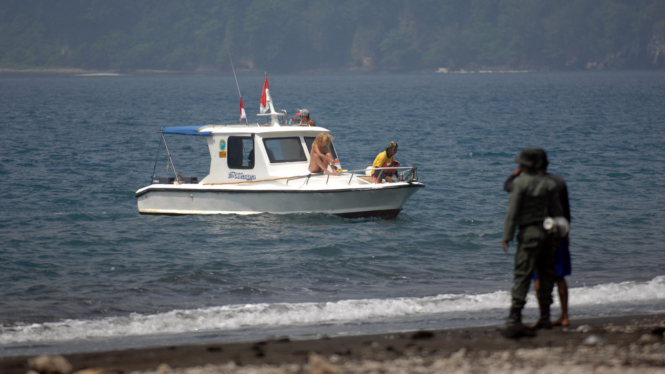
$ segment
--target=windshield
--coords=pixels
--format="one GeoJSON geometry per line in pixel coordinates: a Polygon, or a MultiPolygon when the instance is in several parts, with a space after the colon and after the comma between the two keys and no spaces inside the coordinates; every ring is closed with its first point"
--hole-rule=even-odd
{"type": "Polygon", "coordinates": [[[307,159],[299,137],[288,137],[286,138],[272,138],[263,140],[269,159],[271,163],[296,162],[306,162],[307,159]]]}

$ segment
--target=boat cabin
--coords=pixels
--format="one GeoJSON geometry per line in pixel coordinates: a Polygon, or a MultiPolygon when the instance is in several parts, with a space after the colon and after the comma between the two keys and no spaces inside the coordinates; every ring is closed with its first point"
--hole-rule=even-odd
{"type": "MultiPolygon", "coordinates": [[[[277,127],[255,125],[211,125],[202,127],[199,132],[208,132],[207,141],[211,158],[209,175],[201,180],[200,184],[211,184],[258,180],[296,176],[309,175],[309,167],[311,147],[317,135],[328,130],[320,127],[281,126],[277,127]]],[[[334,147],[331,143],[330,150],[333,158],[337,158],[334,147]]]]}

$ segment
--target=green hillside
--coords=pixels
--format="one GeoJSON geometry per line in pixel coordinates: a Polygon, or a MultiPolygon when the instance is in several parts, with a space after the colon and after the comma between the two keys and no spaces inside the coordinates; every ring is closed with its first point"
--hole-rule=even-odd
{"type": "Polygon", "coordinates": [[[326,71],[431,71],[443,68],[452,71],[461,70],[665,69],[665,0],[258,0],[3,0],[0,4],[0,68],[17,69],[44,68],[73,68],[127,71],[146,69],[161,70],[226,72],[230,69],[227,49],[231,51],[238,70],[283,72],[326,71]]]}

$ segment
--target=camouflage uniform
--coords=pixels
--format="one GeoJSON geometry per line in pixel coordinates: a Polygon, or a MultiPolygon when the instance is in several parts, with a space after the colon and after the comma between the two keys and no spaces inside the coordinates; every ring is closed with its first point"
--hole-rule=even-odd
{"type": "MultiPolygon", "coordinates": [[[[523,174],[514,180],[510,196],[508,209],[505,219],[502,241],[508,242],[513,239],[516,230],[519,226],[517,251],[515,256],[514,271],[514,284],[511,291],[512,298],[511,307],[511,312],[508,323],[521,324],[521,311],[526,301],[526,296],[535,270],[541,283],[537,296],[541,309],[541,320],[546,319],[549,324],[549,311],[552,300],[552,293],[555,277],[555,243],[547,234],[543,226],[543,221],[548,211],[555,216],[563,216],[563,211],[558,194],[556,183],[545,175],[537,174],[534,170],[523,174]]],[[[533,169],[537,163],[536,155],[527,147],[515,161],[533,169]]]]}

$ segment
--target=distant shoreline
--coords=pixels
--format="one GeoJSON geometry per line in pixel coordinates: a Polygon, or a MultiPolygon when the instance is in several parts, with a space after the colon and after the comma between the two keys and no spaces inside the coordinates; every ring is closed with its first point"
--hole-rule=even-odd
{"type": "Polygon", "coordinates": [[[121,72],[114,70],[90,70],[74,68],[24,69],[16,69],[0,68],[0,75],[60,75],[83,76],[119,76],[137,74],[181,74],[189,72],[172,71],[164,70],[140,70],[125,72],[121,72]]]}
{"type": "MultiPolygon", "coordinates": [[[[168,70],[159,70],[143,69],[123,71],[111,70],[91,70],[75,68],[42,68],[18,69],[0,68],[0,76],[40,75],[45,76],[121,76],[144,75],[225,75],[232,74],[227,71],[205,70],[184,71],[168,70]]],[[[392,71],[359,69],[308,71],[281,73],[275,74],[340,74],[344,75],[351,74],[428,74],[432,73],[439,74],[519,74],[545,72],[610,72],[649,71],[664,71],[661,69],[650,69],[638,70],[633,69],[617,70],[611,69],[601,70],[597,69],[575,70],[551,70],[547,69],[539,70],[490,69],[486,68],[478,69],[467,69],[451,70],[443,68],[424,71],[392,71]]],[[[249,70],[237,70],[236,72],[240,74],[263,74],[259,71],[249,70]]]]}
{"type": "MultiPolygon", "coordinates": [[[[503,338],[497,326],[351,336],[293,341],[286,339],[251,342],[159,347],[103,352],[75,353],[62,355],[71,363],[75,371],[87,368],[104,368],[111,372],[172,373],[184,373],[185,368],[198,367],[208,373],[246,372],[253,369],[268,373],[325,372],[363,373],[370,372],[410,372],[417,367],[419,373],[494,372],[501,373],[519,371],[527,372],[543,370],[550,373],[590,372],[631,373],[665,373],[665,346],[663,336],[665,329],[665,313],[653,315],[607,317],[571,321],[571,326],[539,331],[536,337],[513,340],[503,338]],[[315,371],[324,367],[333,371],[315,371]]],[[[22,374],[28,371],[27,357],[1,357],[0,372],[7,374],[22,374]]]]}

